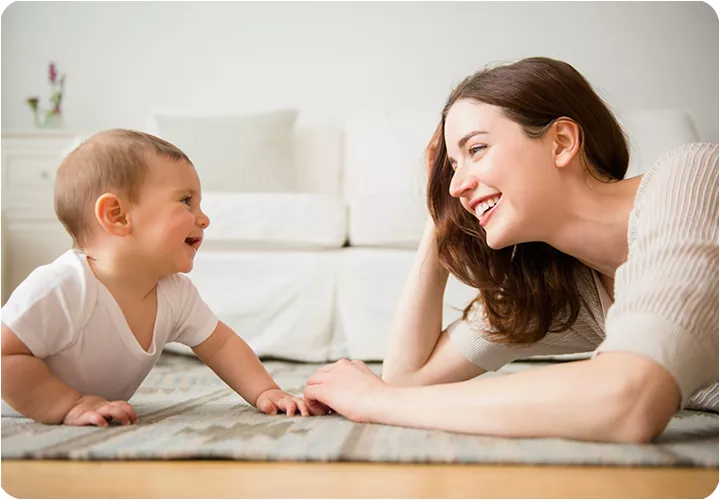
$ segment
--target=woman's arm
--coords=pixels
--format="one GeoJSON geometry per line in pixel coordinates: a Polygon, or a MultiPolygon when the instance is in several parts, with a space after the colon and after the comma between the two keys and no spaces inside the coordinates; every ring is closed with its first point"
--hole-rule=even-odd
{"type": "Polygon", "coordinates": [[[438,259],[435,227],[432,219],[429,218],[413,265],[398,304],[391,329],[388,351],[383,364],[383,380],[393,385],[423,385],[464,380],[480,375],[484,370],[474,365],[450,343],[447,333],[442,331],[443,297],[449,274],[447,270],[443,268],[438,259]]]}
{"type": "Polygon", "coordinates": [[[457,383],[419,387],[396,387],[385,384],[361,362],[344,360],[324,368],[310,378],[305,393],[306,398],[318,400],[351,420],[465,433],[511,437],[554,437],[593,441],[626,442],[647,442],[662,432],[677,408],[680,393],[674,378],[659,364],[641,355],[617,352],[600,355],[595,359],[555,365],[502,376],[488,377],[457,383]]]}

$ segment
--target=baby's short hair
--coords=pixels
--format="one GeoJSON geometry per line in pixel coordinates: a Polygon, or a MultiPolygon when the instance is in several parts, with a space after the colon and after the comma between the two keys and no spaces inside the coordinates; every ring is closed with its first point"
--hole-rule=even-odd
{"type": "Polygon", "coordinates": [[[108,192],[114,193],[132,203],[137,201],[140,189],[147,176],[148,170],[148,160],[154,155],[178,161],[185,161],[192,164],[187,156],[177,147],[164,140],[149,134],[125,129],[114,129],[95,134],[77,147],[65,157],[58,170],[55,184],[54,201],[56,214],[72,238],[75,247],[83,248],[88,242],[95,203],[99,196],[108,192]]]}

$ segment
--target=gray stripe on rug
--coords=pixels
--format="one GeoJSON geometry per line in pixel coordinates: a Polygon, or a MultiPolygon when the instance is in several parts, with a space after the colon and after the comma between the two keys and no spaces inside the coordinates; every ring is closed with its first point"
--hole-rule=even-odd
{"type": "Polygon", "coordinates": [[[223,388],[206,395],[178,403],[154,412],[149,413],[142,416],[142,421],[134,425],[120,426],[102,429],[98,428],[92,429],[96,431],[80,437],[75,437],[30,453],[27,458],[54,458],[64,457],[72,453],[76,454],[85,449],[101,443],[105,443],[122,434],[136,431],[138,427],[152,425],[172,416],[181,414],[205,404],[223,397],[232,392],[230,388],[223,388]]]}
{"type": "Polygon", "coordinates": [[[373,450],[374,440],[377,434],[378,426],[371,424],[355,424],[349,432],[339,450],[337,459],[340,461],[354,461],[363,460],[363,457],[371,456],[373,450]]]}

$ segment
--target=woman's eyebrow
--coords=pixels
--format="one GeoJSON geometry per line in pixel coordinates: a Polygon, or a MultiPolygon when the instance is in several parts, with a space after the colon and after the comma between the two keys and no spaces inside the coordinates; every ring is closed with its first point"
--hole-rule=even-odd
{"type": "Polygon", "coordinates": [[[488,132],[480,130],[476,130],[471,132],[470,132],[461,138],[458,142],[458,146],[461,150],[462,149],[469,139],[476,135],[483,134],[488,134],[488,132]]]}

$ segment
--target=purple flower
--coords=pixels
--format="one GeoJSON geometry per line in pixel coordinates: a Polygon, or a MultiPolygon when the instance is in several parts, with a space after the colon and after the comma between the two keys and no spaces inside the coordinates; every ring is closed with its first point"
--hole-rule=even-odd
{"type": "Polygon", "coordinates": [[[51,62],[49,65],[49,79],[52,84],[54,84],[56,80],[57,76],[57,70],[55,64],[51,62]]]}

